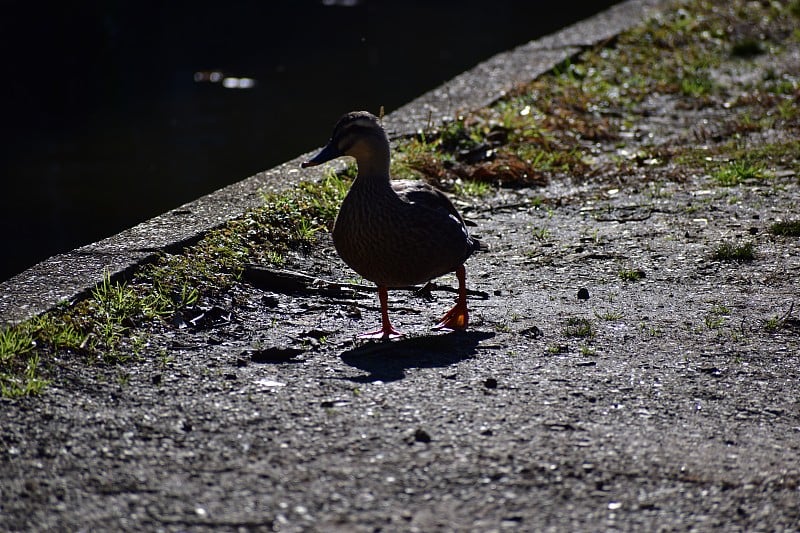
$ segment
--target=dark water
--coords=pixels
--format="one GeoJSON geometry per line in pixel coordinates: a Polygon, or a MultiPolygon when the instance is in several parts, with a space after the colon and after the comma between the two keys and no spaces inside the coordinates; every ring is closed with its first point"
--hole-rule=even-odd
{"type": "Polygon", "coordinates": [[[0,223],[0,281],[50,256],[104,238],[192,199],[294,157],[323,143],[338,115],[353,109],[392,110],[496,53],[544,35],[601,10],[616,2],[585,0],[557,2],[496,0],[488,1],[382,1],[358,0],[225,2],[178,2],[128,1],[35,3],[0,0],[0,42],[3,52],[0,100],[3,107],[0,170],[2,180],[0,223]],[[227,82],[208,80],[229,77],[227,82]]]}

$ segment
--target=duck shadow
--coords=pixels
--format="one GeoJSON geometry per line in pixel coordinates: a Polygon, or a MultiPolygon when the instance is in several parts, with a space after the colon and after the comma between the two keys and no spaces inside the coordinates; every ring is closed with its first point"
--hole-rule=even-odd
{"type": "Polygon", "coordinates": [[[341,355],[342,361],[352,367],[368,372],[367,376],[352,377],[353,381],[365,383],[379,380],[385,382],[396,381],[404,378],[406,370],[413,368],[437,368],[449,366],[474,356],[481,341],[494,337],[495,333],[470,331],[468,332],[453,332],[442,335],[433,335],[390,341],[372,341],[345,351],[341,355]]]}

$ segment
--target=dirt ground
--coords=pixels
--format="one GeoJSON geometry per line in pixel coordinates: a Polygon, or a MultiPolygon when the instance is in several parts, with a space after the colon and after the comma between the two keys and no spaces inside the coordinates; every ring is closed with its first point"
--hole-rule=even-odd
{"type": "MultiPolygon", "coordinates": [[[[800,183],[792,171],[723,188],[702,172],[675,178],[675,169],[644,162],[631,174],[600,173],[591,180],[557,179],[540,188],[498,189],[488,196],[458,200],[464,215],[478,224],[472,231],[493,248],[467,261],[468,287],[487,296],[471,296],[472,328],[462,333],[434,333],[430,328],[452,303],[454,294],[434,289],[430,296],[404,291],[390,291],[390,313],[405,339],[383,342],[355,340],[355,334],[379,324],[377,300],[373,292],[354,297],[268,292],[245,281],[217,299],[198,323],[154,328],[140,358],[119,368],[61,363],[59,377],[41,397],[0,401],[0,529],[15,531],[71,530],[196,531],[213,530],[318,531],[691,530],[792,531],[800,529],[800,324],[800,240],[770,234],[770,224],[797,214],[800,183]],[[715,260],[714,252],[722,242],[753,242],[756,258],[746,261],[715,260]]],[[[714,108],[681,109],[673,97],[653,95],[622,149],[616,141],[596,145],[597,163],[635,153],[638,147],[696,143],[698,124],[715,124],[714,108]]],[[[317,247],[291,257],[285,268],[344,282],[354,276],[336,255],[326,234],[317,247]]],[[[437,281],[453,287],[453,276],[437,281]]]]}

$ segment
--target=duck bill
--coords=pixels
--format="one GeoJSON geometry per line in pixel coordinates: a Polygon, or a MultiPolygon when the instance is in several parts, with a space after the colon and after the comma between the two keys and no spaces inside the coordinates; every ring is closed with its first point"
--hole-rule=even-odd
{"type": "Polygon", "coordinates": [[[309,160],[302,163],[300,167],[305,168],[319,165],[326,162],[339,157],[343,155],[333,143],[328,143],[319,153],[309,160]]]}

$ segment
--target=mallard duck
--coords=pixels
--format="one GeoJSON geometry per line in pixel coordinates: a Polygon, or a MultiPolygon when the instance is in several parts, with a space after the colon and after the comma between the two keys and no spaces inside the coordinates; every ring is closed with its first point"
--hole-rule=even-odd
{"type": "Polygon", "coordinates": [[[473,252],[487,248],[480,240],[471,237],[461,216],[445,194],[424,182],[411,180],[392,180],[390,176],[390,150],[388,138],[378,118],[366,111],[348,113],[339,119],[327,144],[317,155],[302,164],[303,168],[317,165],[345,155],[356,158],[358,170],[357,175],[343,201],[333,227],[332,238],[338,254],[359,275],[377,285],[382,317],[382,328],[360,335],[369,339],[402,336],[390,323],[388,312],[388,288],[422,284],[450,272],[455,272],[459,283],[457,302],[434,327],[438,329],[464,330],[469,321],[466,297],[466,274],[464,263],[473,252]]]}

